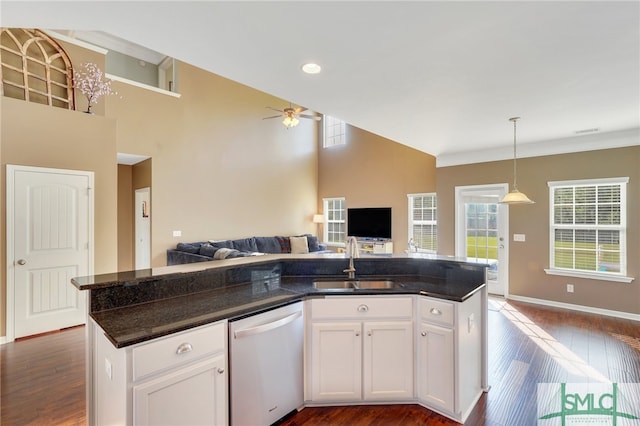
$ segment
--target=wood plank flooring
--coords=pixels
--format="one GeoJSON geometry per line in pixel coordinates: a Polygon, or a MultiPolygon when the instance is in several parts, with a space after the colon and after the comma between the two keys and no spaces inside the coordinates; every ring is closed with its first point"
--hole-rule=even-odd
{"type": "MultiPolygon", "coordinates": [[[[576,382],[597,382],[608,380],[615,382],[640,383],[640,323],[631,321],[531,305],[491,298],[489,316],[489,373],[490,391],[483,395],[465,425],[519,426],[536,425],[536,395],[538,383],[576,382]]],[[[85,398],[84,328],[80,327],[0,346],[0,422],[3,426],[22,425],[80,425],[86,423],[85,398]]],[[[438,414],[416,405],[378,405],[366,406],[307,408],[280,422],[280,426],[371,425],[453,425],[458,424],[438,414]]]]}

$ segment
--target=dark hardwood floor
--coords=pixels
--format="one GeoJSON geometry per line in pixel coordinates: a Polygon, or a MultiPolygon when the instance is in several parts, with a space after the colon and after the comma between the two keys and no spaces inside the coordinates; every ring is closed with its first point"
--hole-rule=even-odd
{"type": "MultiPolygon", "coordinates": [[[[640,323],[631,321],[506,301],[491,298],[489,316],[489,371],[490,391],[483,395],[465,425],[515,426],[536,425],[537,383],[573,382],[577,383],[606,381],[632,383],[640,383],[640,323]]],[[[16,425],[78,425],[86,423],[85,390],[84,329],[80,327],[0,346],[1,373],[0,392],[1,425],[5,426],[16,425]]],[[[281,422],[281,426],[360,425],[452,425],[457,424],[431,411],[415,405],[362,406],[307,408],[281,422]]]]}

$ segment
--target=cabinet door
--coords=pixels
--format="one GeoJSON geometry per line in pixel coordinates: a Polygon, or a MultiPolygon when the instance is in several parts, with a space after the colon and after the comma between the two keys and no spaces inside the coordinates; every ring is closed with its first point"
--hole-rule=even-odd
{"type": "Polygon", "coordinates": [[[347,323],[312,323],[312,350],[311,357],[312,371],[311,375],[312,385],[312,401],[346,401],[361,400],[362,396],[361,387],[361,358],[362,354],[361,331],[361,322],[349,322],[347,323]]]}
{"type": "Polygon", "coordinates": [[[226,357],[222,354],[204,361],[158,377],[133,387],[133,416],[135,425],[173,425],[177,426],[190,425],[226,425],[228,421],[228,412],[226,357]]]}
{"type": "Polygon", "coordinates": [[[414,378],[413,321],[396,321],[392,322],[364,322],[364,337],[363,369],[364,399],[367,400],[411,399],[414,397],[414,378]]]}
{"type": "Polygon", "coordinates": [[[454,412],[454,333],[452,329],[422,322],[420,327],[418,359],[418,398],[431,406],[438,407],[454,412]]]}

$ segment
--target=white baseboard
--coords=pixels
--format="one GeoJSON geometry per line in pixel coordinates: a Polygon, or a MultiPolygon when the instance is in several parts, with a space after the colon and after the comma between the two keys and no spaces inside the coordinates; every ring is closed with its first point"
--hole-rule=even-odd
{"type": "Polygon", "coordinates": [[[637,321],[640,321],[640,314],[636,314],[620,311],[616,311],[594,307],[589,306],[572,304],[542,299],[512,295],[510,294],[506,299],[528,303],[553,307],[589,313],[637,321]]]}
{"type": "Polygon", "coordinates": [[[0,345],[2,345],[8,343],[7,340],[6,336],[0,336],[0,345]]]}

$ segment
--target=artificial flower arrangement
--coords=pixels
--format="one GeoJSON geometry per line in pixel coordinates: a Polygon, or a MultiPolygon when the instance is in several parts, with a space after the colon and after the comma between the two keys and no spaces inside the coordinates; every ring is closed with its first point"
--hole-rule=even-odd
{"type": "Polygon", "coordinates": [[[88,104],[86,112],[92,114],[91,109],[92,105],[96,104],[100,98],[105,95],[118,94],[111,89],[112,80],[107,79],[103,79],[103,74],[99,67],[93,63],[83,63],[80,70],[74,70],[74,87],[79,90],[87,98],[88,104]]]}

